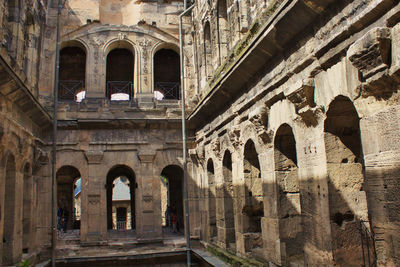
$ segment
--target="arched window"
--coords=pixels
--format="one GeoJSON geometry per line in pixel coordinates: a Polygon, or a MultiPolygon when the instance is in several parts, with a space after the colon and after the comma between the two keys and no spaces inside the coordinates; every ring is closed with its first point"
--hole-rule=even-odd
{"type": "Polygon", "coordinates": [[[180,58],[178,53],[171,49],[159,49],[154,55],[154,91],[156,100],[171,99],[180,99],[180,58]]]}
{"type": "Polygon", "coordinates": [[[7,19],[8,23],[8,27],[4,30],[8,31],[6,32],[8,48],[10,54],[15,57],[15,56],[17,52],[18,32],[18,23],[20,18],[20,14],[19,1],[17,0],[8,0],[7,3],[8,18],[7,19]]]}
{"type": "Polygon", "coordinates": [[[60,54],[59,86],[58,97],[59,101],[73,101],[80,102],[85,96],[86,91],[85,90],[86,64],[86,53],[82,45],[76,42],[77,43],[72,43],[76,46],[68,46],[61,49],[60,54]]]}
{"type": "Polygon", "coordinates": [[[260,165],[254,143],[251,139],[245,143],[243,168],[244,172],[244,205],[242,210],[245,238],[250,246],[246,246],[246,252],[250,252],[252,254],[257,254],[262,257],[263,253],[262,254],[263,243],[261,231],[261,219],[264,215],[263,196],[261,173],[260,165]]]}
{"type": "Polygon", "coordinates": [[[131,50],[124,48],[116,48],[108,53],[107,58],[106,85],[106,92],[107,98],[113,101],[131,100],[133,96],[133,86],[134,78],[133,80],[134,70],[134,56],[131,50]]]}
{"type": "Polygon", "coordinates": [[[224,224],[222,227],[225,229],[218,229],[219,231],[218,236],[221,236],[227,247],[236,244],[235,220],[234,219],[235,215],[234,208],[234,198],[232,170],[232,157],[230,151],[226,150],[224,154],[223,161],[223,176],[224,182],[221,191],[222,195],[217,197],[223,201],[220,206],[224,207],[223,208],[224,224]]]}
{"type": "Polygon", "coordinates": [[[205,23],[204,30],[204,50],[203,54],[204,62],[204,69],[205,73],[204,77],[209,78],[212,76],[212,48],[211,33],[210,24],[208,21],[205,23]]]}
{"type": "Polygon", "coordinates": [[[227,8],[227,4],[226,0],[218,0],[217,7],[217,27],[218,39],[219,65],[226,57],[228,52],[229,36],[229,28],[228,19],[227,8]]]}
{"type": "Polygon", "coordinates": [[[305,264],[302,262],[303,256],[303,243],[301,211],[300,192],[298,177],[298,172],[296,146],[296,142],[291,127],[287,124],[283,124],[277,130],[274,142],[274,147],[275,175],[278,187],[278,209],[279,231],[279,237],[284,251],[281,252],[282,258],[282,265],[286,266],[290,262],[296,262],[301,266],[305,264]]]}
{"type": "Polygon", "coordinates": [[[329,206],[330,222],[332,238],[332,248],[334,261],[339,266],[359,266],[363,265],[362,252],[362,241],[359,232],[359,221],[368,221],[368,212],[366,196],[363,187],[364,182],[362,148],[359,124],[359,118],[356,110],[350,99],[339,95],[330,105],[326,115],[326,119],[324,125],[324,136],[327,164],[328,189],[329,193],[329,206]]]}

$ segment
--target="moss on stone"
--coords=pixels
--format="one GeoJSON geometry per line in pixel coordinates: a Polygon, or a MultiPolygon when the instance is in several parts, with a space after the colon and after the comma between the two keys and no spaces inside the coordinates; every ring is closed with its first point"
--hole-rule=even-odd
{"type": "Polygon", "coordinates": [[[250,27],[248,32],[240,42],[234,46],[224,62],[220,66],[215,72],[215,73],[208,83],[208,88],[206,93],[202,95],[201,99],[203,99],[213,90],[216,85],[224,76],[234,65],[237,60],[248,50],[249,46],[256,37],[262,27],[261,26],[266,23],[284,1],[285,0],[276,0],[271,2],[267,9],[262,13],[260,17],[254,20],[250,27]]]}

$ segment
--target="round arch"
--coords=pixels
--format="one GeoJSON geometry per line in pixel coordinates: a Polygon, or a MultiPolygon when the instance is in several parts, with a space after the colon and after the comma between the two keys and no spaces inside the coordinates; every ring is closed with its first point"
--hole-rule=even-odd
{"type": "Polygon", "coordinates": [[[23,166],[23,191],[22,224],[22,236],[23,240],[22,243],[23,247],[22,248],[22,252],[25,253],[29,252],[31,232],[32,232],[32,216],[33,194],[34,184],[32,178],[32,169],[30,163],[26,162],[23,166]]]}
{"type": "Polygon", "coordinates": [[[9,265],[13,265],[15,260],[18,256],[14,248],[15,247],[15,243],[19,242],[16,235],[16,217],[17,213],[16,204],[16,190],[17,186],[16,181],[16,173],[17,169],[16,164],[16,158],[12,153],[8,151],[5,156],[4,160],[5,172],[5,179],[0,179],[0,183],[4,183],[4,191],[0,191],[0,199],[4,199],[4,210],[3,237],[2,258],[2,262],[5,266],[9,265]]]}
{"type": "Polygon", "coordinates": [[[117,214],[119,206],[126,208],[125,221],[125,229],[135,229],[136,224],[135,213],[135,197],[136,179],[135,172],[129,166],[120,164],[112,167],[108,172],[106,178],[107,209],[107,229],[111,230],[112,229],[116,230],[124,228],[122,214],[120,220],[121,222],[119,226],[118,222],[117,214]],[[129,193],[125,191],[127,185],[129,189],[129,193]],[[114,192],[114,188],[116,188],[117,192],[114,192]],[[112,214],[115,213],[115,216],[112,214]]]}
{"type": "Polygon", "coordinates": [[[302,227],[302,218],[300,192],[300,188],[298,176],[298,164],[296,148],[296,142],[292,127],[288,124],[284,123],[277,129],[274,140],[274,155],[275,177],[278,193],[277,206],[277,211],[279,227],[279,236],[282,247],[286,250],[282,252],[282,262],[286,263],[295,258],[303,259],[303,245],[304,243],[302,227]],[[293,230],[288,232],[288,225],[293,225],[293,230]]]}
{"type": "Polygon", "coordinates": [[[132,100],[136,91],[137,85],[140,81],[137,77],[138,56],[134,43],[127,39],[119,40],[121,39],[111,39],[104,47],[105,69],[105,84],[106,90],[105,94],[108,99],[113,100],[132,100]]]}
{"type": "Polygon", "coordinates": [[[162,216],[165,216],[165,225],[172,225],[174,220],[173,218],[175,215],[176,227],[175,231],[180,232],[184,227],[184,222],[183,189],[183,170],[181,166],[172,164],[164,167],[161,172],[159,177],[162,179],[161,186],[161,206],[162,216]]]}
{"type": "Polygon", "coordinates": [[[360,221],[369,221],[368,208],[368,204],[364,187],[364,167],[363,152],[360,132],[359,117],[356,109],[352,101],[346,96],[338,95],[329,105],[324,123],[324,137],[328,186],[328,198],[333,258],[336,264],[342,266],[354,266],[363,264],[362,253],[362,239],[358,233],[360,221]]]}
{"type": "Polygon", "coordinates": [[[80,192],[78,195],[76,192],[76,182],[81,178],[81,174],[79,170],[75,167],[71,165],[64,165],[59,168],[56,173],[57,189],[57,211],[59,219],[58,224],[58,228],[61,229],[61,228],[65,231],[77,229],[80,229],[80,218],[77,218],[77,213],[81,214],[80,213],[80,192]]]}

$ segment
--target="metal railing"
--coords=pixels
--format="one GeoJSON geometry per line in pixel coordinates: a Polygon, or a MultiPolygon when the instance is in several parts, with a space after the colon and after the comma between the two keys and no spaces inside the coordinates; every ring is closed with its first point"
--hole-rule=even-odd
{"type": "Polygon", "coordinates": [[[107,81],[107,96],[110,100],[111,99],[111,95],[119,93],[126,94],[130,95],[129,96],[129,100],[132,100],[133,96],[133,82],[129,81],[107,81]]]}
{"type": "Polygon", "coordinates": [[[178,100],[181,98],[180,93],[180,82],[155,82],[154,92],[155,91],[156,91],[160,92],[163,96],[162,100],[166,99],[171,100],[178,100]]]}
{"type": "Polygon", "coordinates": [[[360,221],[359,222],[359,228],[361,240],[363,261],[363,267],[376,267],[377,265],[377,260],[375,246],[375,237],[370,228],[367,224],[370,222],[360,221]]]}
{"type": "Polygon", "coordinates": [[[127,229],[127,225],[126,221],[117,221],[117,230],[125,230],[127,229]]]}
{"type": "Polygon", "coordinates": [[[58,100],[75,101],[76,99],[76,94],[82,91],[85,91],[85,85],[84,81],[80,80],[61,80],[59,81],[58,92],[58,100]]]}

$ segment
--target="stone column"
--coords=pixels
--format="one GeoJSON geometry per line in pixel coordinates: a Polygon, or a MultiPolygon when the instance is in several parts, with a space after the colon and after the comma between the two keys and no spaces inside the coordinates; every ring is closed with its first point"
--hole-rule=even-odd
{"type": "Polygon", "coordinates": [[[368,204],[372,229],[375,235],[375,246],[378,258],[378,265],[387,266],[397,266],[400,262],[395,258],[400,259],[400,239],[399,235],[400,229],[400,218],[399,213],[400,199],[398,193],[400,189],[399,179],[400,175],[400,140],[399,136],[400,128],[399,120],[400,114],[400,105],[389,107],[382,107],[382,110],[361,119],[360,123],[365,165],[365,180],[368,204]]]}
{"type": "Polygon", "coordinates": [[[222,247],[226,247],[225,240],[226,240],[225,236],[226,236],[225,230],[224,217],[224,188],[223,190],[224,184],[223,171],[222,162],[215,162],[214,170],[215,172],[215,181],[214,181],[216,189],[216,216],[217,236],[217,240],[218,246],[222,247]]]}
{"type": "Polygon", "coordinates": [[[235,225],[236,229],[236,246],[237,252],[243,255],[250,251],[249,246],[245,246],[248,240],[248,235],[246,235],[249,223],[249,219],[242,211],[246,204],[246,194],[244,174],[244,156],[239,154],[233,164],[233,178],[235,197],[236,195],[234,205],[236,221],[235,225]]]}
{"type": "Polygon", "coordinates": [[[400,114],[400,106],[395,96],[398,92],[400,77],[400,23],[391,28],[379,27],[372,29],[350,47],[347,53],[347,57],[363,76],[363,81],[361,93],[362,98],[356,100],[355,104],[360,115],[360,124],[362,151],[364,155],[365,175],[364,180],[366,191],[371,229],[375,235],[375,247],[377,255],[377,263],[381,266],[398,266],[400,262],[400,238],[398,234],[400,230],[400,217],[399,213],[400,201],[398,194],[400,187],[399,181],[400,171],[400,140],[399,136],[400,128],[399,120],[400,114]]]}
{"type": "Polygon", "coordinates": [[[317,127],[313,128],[304,128],[299,136],[307,136],[308,138],[304,140],[298,138],[297,143],[298,175],[301,204],[302,224],[302,230],[304,243],[305,265],[320,265],[326,264],[332,261],[332,250],[331,246],[332,242],[329,205],[329,192],[328,187],[326,158],[324,136],[324,122],[321,120],[317,127]]]}
{"type": "Polygon", "coordinates": [[[279,223],[277,209],[278,206],[277,193],[278,195],[275,177],[274,154],[274,148],[272,147],[263,152],[258,155],[260,164],[263,187],[264,202],[264,216],[261,221],[263,244],[264,253],[266,260],[280,265],[281,261],[281,253],[279,233],[279,223]]]}
{"type": "Polygon", "coordinates": [[[81,184],[82,184],[81,191],[81,228],[80,232],[81,236],[81,242],[89,244],[98,244],[107,239],[107,220],[105,220],[106,216],[106,206],[107,206],[105,185],[103,173],[99,172],[99,165],[103,163],[103,159],[104,151],[86,151],[85,156],[87,160],[87,177],[82,177],[81,184]]]}
{"type": "Polygon", "coordinates": [[[138,240],[150,240],[162,239],[161,210],[160,202],[154,199],[159,198],[160,187],[158,174],[154,173],[154,167],[155,151],[149,151],[147,152],[142,152],[138,155],[140,162],[139,172],[137,178],[138,187],[137,194],[137,212],[136,210],[137,218],[137,236],[138,240]]]}
{"type": "Polygon", "coordinates": [[[96,99],[105,99],[105,89],[106,61],[105,57],[107,56],[102,53],[101,48],[104,44],[104,40],[100,34],[99,36],[93,37],[93,40],[91,40],[89,48],[86,55],[87,59],[86,66],[86,79],[85,83],[86,91],[86,102],[96,99]]]}
{"type": "Polygon", "coordinates": [[[152,91],[152,78],[151,76],[153,72],[152,68],[152,59],[151,50],[153,42],[148,39],[144,39],[139,42],[140,49],[139,54],[135,56],[139,58],[136,62],[139,62],[138,66],[136,67],[138,75],[135,76],[135,96],[137,99],[140,107],[154,108],[154,94],[152,91]]]}
{"type": "Polygon", "coordinates": [[[13,243],[13,262],[15,263],[20,261],[22,256],[22,231],[23,223],[22,225],[23,197],[23,176],[24,176],[22,172],[17,170],[15,178],[16,179],[15,184],[15,206],[14,204],[15,212],[14,220],[15,226],[14,224],[13,243]]]}

